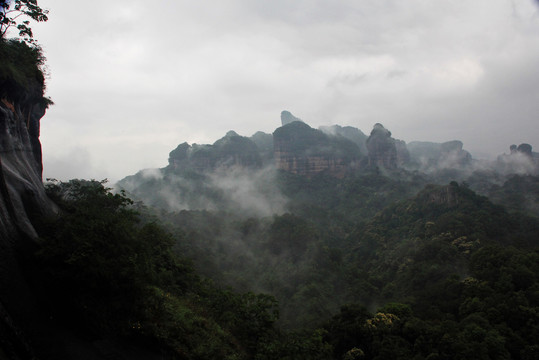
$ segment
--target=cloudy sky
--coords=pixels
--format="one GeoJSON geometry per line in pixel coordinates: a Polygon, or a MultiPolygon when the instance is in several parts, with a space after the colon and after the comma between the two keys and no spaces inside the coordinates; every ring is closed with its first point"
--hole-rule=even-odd
{"type": "Polygon", "coordinates": [[[286,109],[312,126],[337,124],[355,126],[368,133],[377,121],[392,131],[394,137],[410,142],[416,140],[445,141],[459,138],[476,159],[507,152],[510,144],[526,142],[539,149],[539,5],[534,0],[360,0],[229,0],[217,1],[155,0],[93,0],[91,6],[80,0],[38,0],[41,6],[50,10],[50,21],[34,26],[34,33],[45,51],[50,75],[47,92],[55,103],[42,120],[41,138],[44,155],[44,176],[62,179],[87,178],[118,180],[141,169],[166,166],[169,152],[180,143],[212,143],[231,129],[247,137],[259,130],[270,133],[280,126],[280,112],[286,109]]]}

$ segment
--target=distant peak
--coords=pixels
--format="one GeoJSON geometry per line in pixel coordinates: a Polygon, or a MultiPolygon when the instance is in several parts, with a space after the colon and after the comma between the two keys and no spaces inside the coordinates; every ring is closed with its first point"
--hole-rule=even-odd
{"type": "Polygon", "coordinates": [[[286,125],[295,121],[297,121],[304,122],[299,118],[295,117],[292,113],[286,110],[285,110],[281,112],[281,120],[282,126],[286,125]]]}
{"type": "Polygon", "coordinates": [[[389,137],[391,136],[391,132],[384,127],[381,123],[376,123],[374,125],[370,135],[373,136],[382,136],[389,137]]]}
{"type": "Polygon", "coordinates": [[[227,132],[225,136],[226,137],[240,136],[235,132],[236,131],[231,130],[227,132]]]}

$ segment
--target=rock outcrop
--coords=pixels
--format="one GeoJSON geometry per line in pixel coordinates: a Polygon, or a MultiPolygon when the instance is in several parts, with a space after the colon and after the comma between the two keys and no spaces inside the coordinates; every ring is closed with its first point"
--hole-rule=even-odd
{"type": "Polygon", "coordinates": [[[293,122],[298,121],[302,122],[302,120],[298,118],[293,115],[288,111],[285,110],[281,112],[281,125],[283,126],[293,122]]]}
{"type": "Polygon", "coordinates": [[[24,55],[32,51],[25,44],[4,42],[1,51],[7,51],[13,56],[2,58],[0,77],[0,340],[0,358],[5,352],[9,358],[31,358],[30,351],[21,335],[20,324],[32,324],[31,318],[35,309],[32,302],[33,297],[23,273],[23,259],[29,248],[35,245],[37,234],[33,224],[37,218],[54,210],[53,205],[46,196],[42,181],[41,145],[39,139],[40,119],[44,114],[49,101],[43,97],[44,82],[42,74],[34,63],[24,63],[29,57],[22,56],[23,61],[17,58],[22,50],[24,55]]]}
{"type": "Polygon", "coordinates": [[[273,148],[273,138],[272,134],[269,134],[259,131],[250,137],[250,140],[254,142],[258,149],[261,158],[264,165],[266,165],[272,162],[274,157],[273,148]]]}
{"type": "Polygon", "coordinates": [[[39,120],[44,115],[45,109],[41,107],[24,108],[17,104],[12,103],[6,99],[2,99],[0,106],[0,188],[2,199],[0,207],[2,214],[2,219],[4,238],[10,238],[5,232],[7,228],[15,227],[17,235],[23,234],[27,238],[33,239],[37,236],[31,220],[51,208],[51,204],[45,194],[42,181],[41,147],[39,140],[39,120]]]}
{"type": "Polygon", "coordinates": [[[471,154],[467,151],[463,149],[463,143],[458,140],[454,140],[442,143],[424,142],[415,141],[410,143],[407,146],[410,153],[411,160],[415,165],[423,170],[435,170],[455,168],[461,168],[470,165],[472,158],[471,154]]]}
{"type": "Polygon", "coordinates": [[[351,141],[343,137],[333,137],[311,127],[303,122],[296,121],[287,124],[275,130],[273,134],[274,144],[274,156],[277,168],[292,173],[307,176],[312,176],[316,174],[324,172],[339,178],[344,177],[346,173],[358,167],[361,154],[358,146],[351,141]]]}
{"type": "Polygon", "coordinates": [[[510,153],[498,156],[496,163],[497,170],[504,174],[539,175],[539,154],[532,151],[532,145],[525,143],[523,143],[518,146],[514,144],[510,146],[510,153]]]}
{"type": "Polygon", "coordinates": [[[376,123],[373,128],[368,139],[367,138],[366,144],[368,151],[368,167],[376,167],[388,169],[396,169],[398,164],[397,151],[395,141],[391,136],[391,132],[385,128],[382,124],[376,123]]]}
{"type": "MultiPolygon", "coordinates": [[[[212,145],[204,145],[183,143],[170,153],[168,168],[173,170],[188,169],[204,172],[235,166],[247,168],[256,168],[274,163],[277,169],[301,175],[312,176],[321,172],[341,178],[348,173],[358,170],[376,169],[395,170],[403,168],[427,171],[462,168],[471,164],[472,158],[469,152],[463,149],[463,142],[455,140],[443,143],[421,142],[414,142],[407,144],[402,140],[394,139],[390,131],[379,123],[375,124],[368,138],[361,130],[350,126],[344,127],[338,125],[322,126],[316,130],[287,111],[282,111],[281,116],[282,125],[272,134],[258,132],[249,138],[240,136],[232,131],[212,145]]],[[[531,159],[535,156],[528,144],[522,144],[511,149],[516,154],[528,154],[531,159]]]]}
{"type": "Polygon", "coordinates": [[[331,136],[340,136],[344,137],[353,142],[358,146],[362,154],[365,155],[368,153],[366,145],[366,141],[368,137],[360,130],[354,127],[348,126],[343,127],[338,125],[333,125],[331,126],[323,126],[319,127],[320,130],[327,134],[331,136]]]}
{"type": "Polygon", "coordinates": [[[257,145],[251,139],[239,135],[233,131],[229,131],[224,137],[218,140],[212,145],[203,145],[182,143],[174,150],[169,155],[169,167],[176,170],[185,169],[191,169],[202,172],[214,170],[218,168],[229,168],[235,166],[250,168],[257,168],[261,166],[262,162],[257,145]]]}

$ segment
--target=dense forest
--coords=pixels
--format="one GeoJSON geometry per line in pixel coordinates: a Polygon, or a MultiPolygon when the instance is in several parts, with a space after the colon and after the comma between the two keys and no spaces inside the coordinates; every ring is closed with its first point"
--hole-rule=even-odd
{"type": "Polygon", "coordinates": [[[42,274],[36,282],[45,312],[73,329],[97,338],[118,337],[157,349],[169,358],[202,359],[228,358],[233,359],[537,359],[539,331],[539,252],[538,245],[539,220],[530,214],[510,211],[471,190],[466,183],[429,184],[427,179],[408,174],[399,179],[369,172],[341,179],[323,175],[311,178],[280,172],[274,181],[287,199],[286,210],[279,214],[253,216],[238,208],[167,211],[130,200],[124,192],[114,194],[104,182],[77,180],[47,183],[47,193],[62,208],[61,216],[44,220],[39,229],[44,242],[34,256],[42,274]]]}

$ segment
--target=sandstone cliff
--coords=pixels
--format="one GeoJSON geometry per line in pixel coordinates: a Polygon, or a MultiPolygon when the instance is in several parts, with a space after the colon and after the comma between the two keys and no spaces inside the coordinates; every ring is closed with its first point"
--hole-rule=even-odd
{"type": "Polygon", "coordinates": [[[395,144],[395,140],[391,137],[391,132],[385,128],[382,124],[377,123],[374,126],[366,143],[368,151],[368,166],[373,167],[378,167],[388,169],[393,169],[397,168],[397,149],[395,144]]]}
{"type": "Polygon", "coordinates": [[[358,146],[351,141],[341,136],[330,136],[319,130],[314,129],[302,122],[298,121],[294,121],[283,126],[275,130],[273,134],[274,144],[274,156],[277,168],[291,173],[308,176],[312,176],[319,173],[325,172],[336,177],[344,177],[346,173],[358,167],[361,154],[358,146]]]}
{"type": "Polygon", "coordinates": [[[49,101],[43,97],[44,85],[43,75],[37,66],[39,52],[21,43],[3,41],[0,47],[2,62],[0,66],[0,340],[0,352],[6,353],[10,358],[29,357],[29,351],[19,331],[19,324],[29,324],[33,309],[30,291],[24,278],[21,263],[28,248],[32,246],[38,237],[33,223],[39,216],[54,210],[53,206],[45,194],[42,179],[41,146],[39,140],[40,119],[44,114],[49,101]]]}

